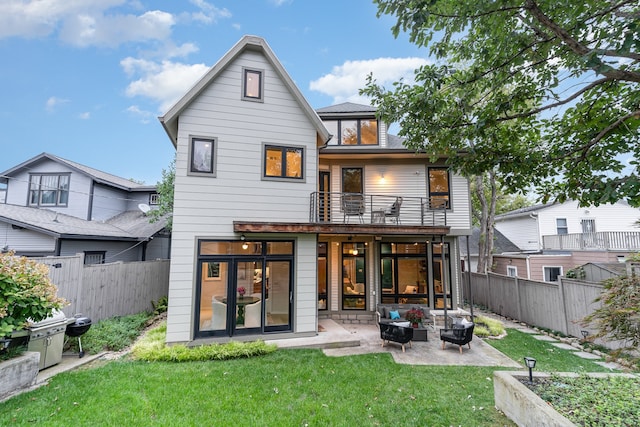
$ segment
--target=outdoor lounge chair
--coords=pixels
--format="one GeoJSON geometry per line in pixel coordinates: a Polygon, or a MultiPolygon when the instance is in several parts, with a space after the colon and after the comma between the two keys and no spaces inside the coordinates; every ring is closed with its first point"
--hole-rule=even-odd
{"type": "Polygon", "coordinates": [[[397,197],[395,202],[384,211],[384,214],[385,218],[390,218],[397,224],[401,223],[400,222],[400,209],[402,204],[403,198],[401,197],[397,197]]]}
{"type": "Polygon", "coordinates": [[[390,324],[379,323],[380,333],[382,341],[382,345],[384,348],[385,341],[390,342],[395,342],[401,344],[403,353],[405,351],[405,344],[408,343],[411,348],[411,342],[413,338],[413,328],[390,324]]]}
{"type": "Polygon", "coordinates": [[[444,350],[446,341],[447,342],[458,345],[460,353],[462,353],[462,346],[466,344],[470,347],[470,343],[472,340],[474,327],[474,323],[470,323],[468,324],[454,324],[452,328],[444,329],[444,328],[440,330],[440,338],[442,342],[442,349],[444,350]]]}

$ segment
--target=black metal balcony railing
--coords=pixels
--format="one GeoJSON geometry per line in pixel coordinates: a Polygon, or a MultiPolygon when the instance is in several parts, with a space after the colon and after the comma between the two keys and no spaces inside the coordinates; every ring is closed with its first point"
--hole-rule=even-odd
{"type": "Polygon", "coordinates": [[[392,195],[378,195],[354,193],[313,192],[310,198],[310,222],[314,223],[399,225],[408,226],[447,226],[447,218],[448,200],[440,197],[408,197],[392,195]]]}
{"type": "Polygon", "coordinates": [[[552,250],[617,250],[640,251],[640,232],[596,232],[594,233],[581,233],[558,235],[550,235],[542,236],[543,242],[543,249],[552,250]]]}

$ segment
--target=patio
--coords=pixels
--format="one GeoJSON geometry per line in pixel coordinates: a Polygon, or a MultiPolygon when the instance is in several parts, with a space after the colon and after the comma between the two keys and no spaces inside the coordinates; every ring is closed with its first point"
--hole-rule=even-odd
{"type": "Polygon", "coordinates": [[[471,343],[471,350],[466,345],[461,355],[457,346],[448,345],[442,350],[439,335],[439,328],[435,332],[428,330],[428,341],[414,341],[410,347],[403,353],[400,345],[386,344],[382,348],[379,329],[376,325],[360,324],[343,325],[329,319],[320,319],[321,332],[315,337],[274,340],[266,340],[266,342],[275,344],[282,348],[321,348],[326,355],[335,357],[373,353],[390,353],[396,362],[400,364],[429,365],[497,366],[501,367],[522,368],[521,364],[512,360],[486,343],[476,336],[471,343]]]}

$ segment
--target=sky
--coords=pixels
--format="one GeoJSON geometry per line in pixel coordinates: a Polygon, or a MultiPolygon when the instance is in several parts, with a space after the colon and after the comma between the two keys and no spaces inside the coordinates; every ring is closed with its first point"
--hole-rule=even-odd
{"type": "Polygon", "coordinates": [[[343,102],[370,103],[357,94],[371,72],[380,84],[388,85],[402,78],[410,82],[414,69],[429,62],[428,52],[410,43],[404,33],[395,39],[390,29],[396,21],[390,16],[377,17],[377,7],[371,0],[148,0],[0,0],[0,119],[4,128],[0,140],[0,173],[45,152],[122,177],[153,185],[159,181],[175,154],[174,148],[158,120],[196,81],[245,35],[256,35],[264,38],[313,108],[320,108],[343,102]]]}

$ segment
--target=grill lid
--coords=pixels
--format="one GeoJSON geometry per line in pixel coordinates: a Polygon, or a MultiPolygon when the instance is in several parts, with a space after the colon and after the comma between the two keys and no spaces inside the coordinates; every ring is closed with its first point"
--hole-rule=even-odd
{"type": "Polygon", "coordinates": [[[30,319],[28,319],[29,324],[28,328],[31,329],[40,328],[52,325],[59,323],[66,323],[67,320],[65,314],[60,310],[54,310],[50,316],[46,318],[39,322],[34,322],[30,319]]]}

